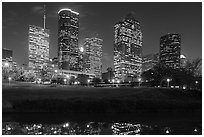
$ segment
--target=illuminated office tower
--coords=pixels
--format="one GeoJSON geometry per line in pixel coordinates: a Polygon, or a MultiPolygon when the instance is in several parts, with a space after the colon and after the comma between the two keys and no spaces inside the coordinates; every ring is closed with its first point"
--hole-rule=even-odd
{"type": "Polygon", "coordinates": [[[71,70],[76,71],[80,71],[79,65],[79,51],[78,42],[79,24],[79,13],[76,12],[71,10],[72,9],[60,9],[58,13],[58,53],[59,65],[58,63],[59,69],[71,70]]]}
{"type": "Polygon", "coordinates": [[[29,44],[29,67],[36,70],[41,69],[49,62],[49,30],[38,26],[33,25],[29,25],[29,36],[28,40],[29,44]]]}
{"type": "Polygon", "coordinates": [[[162,36],[160,39],[160,63],[161,63],[169,67],[174,68],[180,68],[180,62],[181,46],[180,48],[181,44],[181,38],[180,34],[169,34],[162,36]]]}
{"type": "Polygon", "coordinates": [[[134,18],[130,13],[129,15],[127,15],[125,19],[115,24],[114,29],[115,30],[114,35],[114,40],[115,38],[114,45],[114,64],[115,78],[123,82],[132,81],[137,81],[134,79],[140,77],[142,70],[142,33],[139,22],[136,20],[134,18]]]}
{"type": "Polygon", "coordinates": [[[102,44],[103,40],[95,37],[91,38],[87,38],[85,39],[84,48],[85,52],[84,59],[84,71],[87,73],[91,73],[96,75],[96,77],[101,78],[102,72],[102,44]]]}

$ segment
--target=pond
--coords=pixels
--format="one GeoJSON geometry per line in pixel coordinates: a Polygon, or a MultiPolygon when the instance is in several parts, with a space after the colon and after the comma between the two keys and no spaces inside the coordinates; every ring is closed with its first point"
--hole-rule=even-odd
{"type": "Polygon", "coordinates": [[[139,116],[132,114],[105,115],[101,114],[88,115],[84,114],[71,115],[65,114],[58,114],[28,113],[21,113],[23,114],[15,113],[3,113],[2,134],[5,135],[25,135],[23,134],[32,135],[169,135],[167,134],[174,135],[202,135],[202,122],[201,117],[190,115],[192,116],[179,116],[175,117],[159,116],[151,115],[139,116]]]}

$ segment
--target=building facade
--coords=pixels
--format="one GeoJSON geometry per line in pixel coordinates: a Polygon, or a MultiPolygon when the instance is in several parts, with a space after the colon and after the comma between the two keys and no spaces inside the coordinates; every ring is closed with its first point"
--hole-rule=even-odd
{"type": "Polygon", "coordinates": [[[103,40],[95,37],[91,38],[86,38],[85,41],[84,46],[84,50],[85,54],[84,55],[84,72],[89,73],[91,73],[96,75],[96,77],[101,78],[102,72],[102,44],[103,40]]]}
{"type": "Polygon", "coordinates": [[[181,46],[181,38],[180,34],[169,34],[162,36],[160,39],[160,62],[165,65],[172,68],[180,68],[180,62],[181,46]]]}
{"type": "Polygon", "coordinates": [[[158,53],[156,54],[151,54],[145,55],[143,56],[142,71],[143,72],[147,71],[153,68],[159,61],[159,54],[158,53]]]}
{"type": "Polygon", "coordinates": [[[180,66],[184,68],[186,65],[188,61],[188,60],[184,54],[181,54],[180,57],[180,66]]]}
{"type": "Polygon", "coordinates": [[[108,67],[107,70],[107,72],[102,73],[102,78],[103,82],[107,83],[112,81],[114,78],[114,72],[111,67],[108,67]]]}
{"type": "Polygon", "coordinates": [[[35,70],[41,69],[45,66],[46,66],[49,61],[49,30],[38,26],[33,25],[29,25],[29,35],[28,39],[29,51],[29,67],[32,69],[37,69],[35,70]]]}
{"type": "Polygon", "coordinates": [[[128,15],[124,20],[119,22],[115,24],[114,29],[115,30],[114,35],[114,64],[115,78],[123,82],[131,81],[136,77],[140,77],[142,70],[142,33],[140,25],[138,21],[134,19],[133,15],[128,15]]]}
{"type": "Polygon", "coordinates": [[[58,55],[59,65],[58,63],[59,69],[71,70],[76,71],[80,71],[78,63],[79,61],[79,50],[78,43],[79,25],[79,13],[76,12],[71,10],[72,9],[60,9],[58,13],[58,55]]]}

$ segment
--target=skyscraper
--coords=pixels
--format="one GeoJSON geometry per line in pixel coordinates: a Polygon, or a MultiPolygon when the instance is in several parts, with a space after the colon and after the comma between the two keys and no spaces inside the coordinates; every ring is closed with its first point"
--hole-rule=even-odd
{"type": "Polygon", "coordinates": [[[43,67],[43,66],[47,65],[47,64],[49,60],[49,30],[38,26],[33,25],[29,25],[29,36],[28,40],[29,48],[29,67],[33,69],[42,69],[43,67]]]}
{"type": "Polygon", "coordinates": [[[133,15],[132,14],[128,14],[125,19],[115,24],[114,29],[115,30],[114,35],[114,40],[115,38],[114,45],[114,64],[115,78],[124,82],[131,81],[133,80],[133,78],[139,77],[142,71],[142,33],[140,25],[138,21],[134,19],[133,15]]]}
{"type": "Polygon", "coordinates": [[[160,39],[160,62],[165,65],[172,68],[179,68],[180,66],[180,62],[181,46],[180,48],[181,44],[181,38],[180,34],[169,34],[162,36],[160,39]]]}
{"type": "Polygon", "coordinates": [[[85,51],[84,60],[84,71],[87,73],[91,73],[96,75],[96,77],[101,78],[102,70],[102,44],[103,40],[95,37],[91,38],[86,38],[85,40],[84,47],[85,51]]]}
{"type": "Polygon", "coordinates": [[[60,9],[58,13],[58,51],[59,65],[58,63],[59,69],[71,70],[75,71],[79,71],[80,70],[78,65],[79,59],[79,51],[78,42],[79,24],[79,13],[76,12],[71,10],[72,9],[60,9]]]}
{"type": "Polygon", "coordinates": [[[44,6],[43,13],[44,11],[43,18],[43,28],[38,26],[33,25],[29,25],[29,30],[28,35],[29,35],[28,39],[29,51],[29,67],[34,70],[38,70],[44,68],[42,67],[46,66],[49,61],[49,31],[50,30],[46,29],[45,22],[46,17],[45,16],[45,4],[44,6]]]}

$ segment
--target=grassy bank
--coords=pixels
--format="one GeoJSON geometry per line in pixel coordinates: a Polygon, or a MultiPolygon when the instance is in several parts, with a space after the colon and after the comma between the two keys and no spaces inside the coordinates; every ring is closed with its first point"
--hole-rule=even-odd
{"type": "Polygon", "coordinates": [[[109,113],[113,114],[124,113],[132,113],[144,115],[142,114],[147,113],[173,113],[193,113],[198,111],[201,112],[202,106],[202,97],[201,92],[194,91],[190,91],[178,89],[154,88],[100,88],[78,87],[21,87],[11,88],[7,87],[3,87],[2,98],[3,102],[2,104],[3,112],[54,112],[77,113],[109,113]]]}

